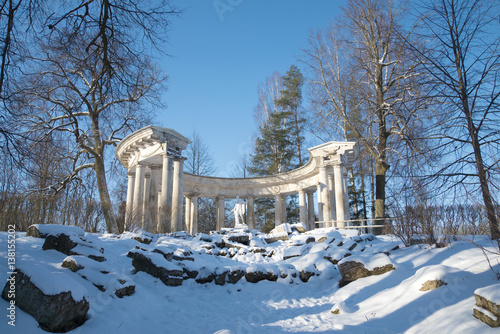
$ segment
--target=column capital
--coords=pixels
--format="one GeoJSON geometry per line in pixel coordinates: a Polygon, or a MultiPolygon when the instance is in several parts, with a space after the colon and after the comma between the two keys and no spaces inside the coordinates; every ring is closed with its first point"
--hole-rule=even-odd
{"type": "Polygon", "coordinates": [[[135,172],[128,171],[127,174],[128,177],[135,178],[136,174],[135,172]]]}

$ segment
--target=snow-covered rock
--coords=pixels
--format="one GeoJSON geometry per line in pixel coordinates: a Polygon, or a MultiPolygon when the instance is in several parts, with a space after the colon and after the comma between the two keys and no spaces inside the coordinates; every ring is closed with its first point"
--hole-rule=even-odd
{"type": "Polygon", "coordinates": [[[132,256],[132,264],[137,271],[144,271],[152,276],[160,279],[166,286],[177,286],[182,285],[183,277],[182,279],[183,272],[182,268],[166,260],[161,254],[153,252],[145,251],[138,249],[129,252],[132,256]]]}
{"type": "Polygon", "coordinates": [[[380,275],[395,269],[395,265],[387,255],[382,253],[370,256],[363,255],[353,256],[343,259],[337,264],[342,278],[339,284],[340,287],[344,286],[360,278],[376,275],[380,275]]]}
{"type": "Polygon", "coordinates": [[[29,266],[24,266],[15,270],[13,275],[8,280],[2,292],[2,298],[31,315],[39,323],[40,327],[49,332],[67,332],[83,324],[89,308],[89,299],[87,291],[78,283],[69,276],[59,272],[53,272],[42,266],[31,262],[29,266]]]}
{"type": "Polygon", "coordinates": [[[500,283],[480,288],[475,290],[474,295],[476,304],[473,309],[473,313],[475,317],[492,327],[500,327],[500,283]]]}
{"type": "Polygon", "coordinates": [[[82,228],[75,226],[70,226],[54,224],[34,224],[30,226],[29,225],[26,236],[31,236],[37,238],[45,238],[49,235],[57,235],[63,233],[69,235],[84,236],[85,232],[82,228]]]}

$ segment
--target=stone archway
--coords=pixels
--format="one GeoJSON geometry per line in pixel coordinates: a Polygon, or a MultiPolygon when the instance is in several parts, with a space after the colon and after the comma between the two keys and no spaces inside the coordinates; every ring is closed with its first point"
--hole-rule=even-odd
{"type": "Polygon", "coordinates": [[[358,145],[354,142],[330,142],[308,149],[311,158],[304,166],[286,173],[265,177],[231,178],[200,176],[183,172],[183,160],[182,152],[191,141],[172,129],[148,126],[124,138],[115,149],[115,153],[120,162],[127,170],[128,179],[126,223],[134,223],[148,231],[162,233],[179,231],[183,229],[182,215],[183,198],[186,197],[185,225],[189,233],[193,234],[197,232],[198,197],[217,198],[217,230],[224,226],[224,203],[226,199],[239,197],[247,200],[247,223],[251,229],[254,225],[254,202],[256,198],[267,197],[275,197],[275,225],[286,222],[285,196],[298,194],[299,200],[300,221],[310,229],[315,228],[313,194],[317,192],[319,221],[326,227],[345,228],[345,220],[350,220],[346,179],[347,170],[359,155],[358,145]]]}

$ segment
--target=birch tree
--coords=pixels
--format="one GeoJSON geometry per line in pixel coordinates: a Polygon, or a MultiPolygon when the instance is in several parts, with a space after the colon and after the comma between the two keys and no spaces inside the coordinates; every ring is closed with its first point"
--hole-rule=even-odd
{"type": "Polygon", "coordinates": [[[500,6],[498,1],[478,0],[467,1],[445,0],[431,0],[422,5],[422,37],[428,41],[425,48],[417,47],[412,48],[423,61],[427,73],[434,85],[434,98],[440,102],[436,117],[439,121],[433,131],[434,146],[444,155],[443,165],[435,174],[436,179],[441,179],[449,186],[464,185],[464,191],[474,195],[478,190],[487,215],[492,239],[499,239],[498,214],[491,189],[499,186],[493,182],[500,176],[499,162],[500,140],[500,85],[499,81],[500,67],[500,36],[498,32],[500,25],[500,6]]]}
{"type": "Polygon", "coordinates": [[[418,86],[418,60],[409,53],[407,40],[399,24],[403,17],[401,12],[390,1],[380,0],[350,0],[343,10],[343,16],[325,32],[320,31],[310,36],[309,46],[305,51],[304,62],[308,65],[312,75],[311,86],[315,94],[313,99],[317,117],[329,126],[340,126],[362,145],[375,161],[375,191],[376,203],[375,216],[380,219],[385,217],[386,197],[386,179],[391,156],[396,153],[400,141],[411,137],[412,126],[418,121],[418,112],[424,108],[425,100],[421,98],[418,86]]]}

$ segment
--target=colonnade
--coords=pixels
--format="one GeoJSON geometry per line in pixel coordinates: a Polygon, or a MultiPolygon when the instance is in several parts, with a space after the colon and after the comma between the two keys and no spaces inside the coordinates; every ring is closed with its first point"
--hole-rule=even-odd
{"type": "Polygon", "coordinates": [[[183,171],[184,159],[182,152],[191,141],[171,129],[149,126],[125,137],[114,152],[127,171],[128,181],[126,211],[126,224],[134,223],[149,232],[164,233],[186,230],[191,234],[197,233],[198,221],[198,202],[200,198],[216,198],[217,231],[225,226],[225,201],[238,197],[246,201],[246,224],[253,229],[255,225],[255,200],[259,198],[274,198],[274,220],[276,225],[287,222],[286,210],[287,196],[298,195],[299,203],[299,220],[309,229],[314,229],[318,222],[324,227],[345,228],[345,221],[350,219],[346,179],[347,169],[358,156],[357,143],[349,142],[330,142],[308,149],[311,157],[307,164],[291,172],[268,177],[232,178],[224,178],[193,175],[183,171]]]}
{"type": "Polygon", "coordinates": [[[163,162],[163,166],[149,165],[142,163],[135,165],[134,172],[127,172],[128,180],[126,210],[125,219],[126,223],[133,223],[148,231],[154,231],[158,233],[166,233],[183,230],[183,204],[184,200],[183,195],[183,166],[185,158],[177,156],[172,156],[165,153],[162,158],[163,162]]]}

